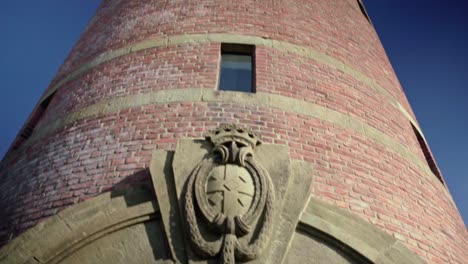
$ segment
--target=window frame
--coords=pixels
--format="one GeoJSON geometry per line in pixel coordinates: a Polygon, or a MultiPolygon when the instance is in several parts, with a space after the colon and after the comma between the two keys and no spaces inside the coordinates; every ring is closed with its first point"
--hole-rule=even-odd
{"type": "Polygon", "coordinates": [[[412,128],[415,134],[416,139],[423,154],[426,162],[429,168],[432,172],[445,187],[445,181],[442,176],[439,168],[432,153],[426,140],[415,124],[412,123],[414,122],[410,122],[412,128]]]}
{"type": "Polygon", "coordinates": [[[8,150],[5,155],[5,156],[11,151],[15,151],[21,147],[33,134],[36,130],[37,126],[44,116],[51,102],[56,94],[56,91],[51,94],[42,100],[36,107],[15,138],[13,142],[8,150]]]}
{"type": "Polygon", "coordinates": [[[366,8],[363,2],[361,1],[363,0],[357,0],[359,7],[359,8],[361,12],[368,21],[368,22],[372,24],[372,23],[369,16],[366,8]]]}
{"type": "Polygon", "coordinates": [[[217,90],[222,91],[244,92],[247,93],[256,93],[256,58],[255,54],[256,46],[254,45],[245,44],[225,43],[221,43],[220,54],[219,74],[219,78],[217,88],[217,90]],[[221,85],[221,81],[222,75],[221,77],[222,67],[222,58],[224,54],[235,55],[247,55],[251,57],[251,91],[233,90],[228,90],[222,89],[221,85]]]}

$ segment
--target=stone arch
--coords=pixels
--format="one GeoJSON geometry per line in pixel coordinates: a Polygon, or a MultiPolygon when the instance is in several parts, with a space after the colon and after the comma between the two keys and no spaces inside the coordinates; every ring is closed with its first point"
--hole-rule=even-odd
{"type": "Polygon", "coordinates": [[[334,264],[336,263],[391,264],[424,263],[416,254],[412,252],[396,239],[380,230],[375,226],[344,210],[332,205],[325,203],[311,197],[308,204],[305,208],[299,220],[296,228],[296,232],[290,243],[290,247],[284,263],[300,263],[306,258],[313,259],[319,263],[327,263],[334,264]],[[328,258],[326,262],[320,262],[320,258],[324,258],[328,258]],[[305,251],[305,255],[300,253],[305,251]]]}
{"type": "Polygon", "coordinates": [[[117,191],[109,192],[73,206],[63,211],[32,228],[12,241],[0,250],[0,263],[128,263],[129,258],[138,263],[145,263],[149,260],[153,263],[165,263],[169,259],[160,219],[159,209],[152,189],[143,187],[133,187],[124,191],[117,191]]]}
{"type": "MultiPolygon", "coordinates": [[[[0,263],[167,263],[175,263],[171,254],[170,243],[183,249],[186,245],[164,229],[160,208],[153,190],[145,185],[118,191],[109,192],[73,206],[37,225],[12,241],[0,250],[0,263]]],[[[281,218],[285,220],[283,225],[277,229],[277,235],[272,242],[277,250],[285,252],[280,258],[276,258],[276,253],[270,252],[267,258],[252,263],[328,263],[332,264],[365,263],[379,264],[416,263],[424,263],[419,257],[394,238],[380,230],[375,226],[344,210],[313,198],[307,200],[309,184],[304,184],[313,170],[305,162],[292,161],[291,169],[293,180],[296,184],[291,186],[285,199],[291,201],[293,206],[286,208],[281,218]]],[[[167,198],[161,197],[162,206],[168,206],[164,202],[167,198]]],[[[199,263],[212,263],[212,260],[199,261],[199,263]]],[[[160,162],[165,162],[163,157],[160,162]]]]}

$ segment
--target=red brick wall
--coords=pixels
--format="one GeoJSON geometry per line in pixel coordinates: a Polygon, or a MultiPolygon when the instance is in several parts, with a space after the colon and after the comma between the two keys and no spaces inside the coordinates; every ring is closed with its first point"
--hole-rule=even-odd
{"type": "MultiPolygon", "coordinates": [[[[50,133],[29,145],[21,155],[10,153],[0,170],[0,245],[45,218],[68,206],[114,188],[122,188],[135,182],[149,183],[148,168],[153,148],[174,149],[176,140],[183,137],[202,137],[206,131],[222,123],[236,122],[250,127],[259,133],[265,142],[289,145],[292,158],[312,162],[316,170],[313,189],[314,196],[348,210],[376,225],[397,238],[430,263],[468,263],[468,233],[453,202],[443,193],[445,188],[435,176],[429,177],[419,167],[377,142],[355,132],[315,118],[283,110],[233,103],[183,102],[136,107],[113,113],[82,119],[50,133]]],[[[231,33],[264,37],[291,43],[314,49],[342,61],[375,80],[391,94],[411,113],[411,109],[372,26],[362,14],[356,2],[351,0],[291,1],[187,1],[113,0],[104,2],[61,68],[51,87],[77,68],[104,52],[154,37],[201,33],[231,33]]],[[[215,89],[219,70],[220,43],[203,43],[154,48],[126,55],[102,64],[66,84],[58,90],[36,130],[42,129],[55,120],[107,99],[168,89],[198,88],[215,89]]],[[[377,129],[404,145],[423,161],[424,155],[408,119],[385,97],[351,75],[304,57],[258,45],[256,52],[257,91],[303,100],[341,112],[377,129]]]]}

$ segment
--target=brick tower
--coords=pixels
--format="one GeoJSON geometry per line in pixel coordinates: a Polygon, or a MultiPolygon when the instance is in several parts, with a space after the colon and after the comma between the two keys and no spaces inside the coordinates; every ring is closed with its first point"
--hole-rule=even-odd
{"type": "Polygon", "coordinates": [[[264,0],[212,1],[104,0],[0,164],[0,263],[105,263],[129,263],[128,258],[136,263],[171,263],[194,258],[203,263],[232,263],[242,261],[258,263],[302,263],[307,259],[323,260],[315,263],[468,263],[468,232],[453,201],[409,104],[361,1],[351,0],[264,0]],[[250,211],[215,209],[216,187],[207,180],[207,200],[191,201],[190,194],[180,202],[190,188],[190,180],[179,186],[178,177],[196,166],[204,145],[244,158],[225,160],[224,174],[233,169],[245,184],[254,186],[245,198],[254,206],[258,202],[257,230],[270,229],[250,234],[240,217],[229,218],[229,214],[248,215],[250,211]],[[188,202],[195,202],[197,222],[215,222],[220,227],[222,247],[212,252],[193,241],[188,202]],[[245,233],[263,245],[251,252],[229,245],[229,241],[241,240],[245,233]],[[265,168],[265,175],[253,173],[248,164],[254,160],[265,168]],[[211,219],[209,210],[220,210],[227,220],[211,219]],[[241,156],[243,147],[254,153],[241,156]],[[169,190],[173,178],[176,189],[169,190]],[[147,240],[153,253],[145,249],[147,240]],[[182,223],[188,217],[188,227],[182,223]]]}

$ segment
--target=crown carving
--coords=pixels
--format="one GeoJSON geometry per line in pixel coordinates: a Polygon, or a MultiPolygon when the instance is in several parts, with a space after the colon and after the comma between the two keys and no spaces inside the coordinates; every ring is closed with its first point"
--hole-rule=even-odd
{"type": "Polygon", "coordinates": [[[219,257],[219,264],[231,264],[256,259],[266,248],[273,229],[275,193],[268,171],[254,158],[254,148],[262,143],[259,138],[252,130],[233,124],[225,124],[206,134],[206,139],[212,142],[213,146],[212,152],[197,165],[188,179],[186,187],[184,208],[187,226],[191,243],[196,253],[203,257],[219,257]],[[201,232],[199,226],[205,226],[204,230],[212,235],[214,239],[207,240],[201,232]]]}
{"type": "Polygon", "coordinates": [[[260,140],[258,135],[254,132],[248,128],[242,128],[235,124],[226,124],[220,126],[216,129],[208,133],[206,137],[209,140],[213,143],[215,147],[218,146],[223,145],[230,142],[234,142],[239,143],[245,146],[253,148],[261,144],[261,140],[260,140]]]}

